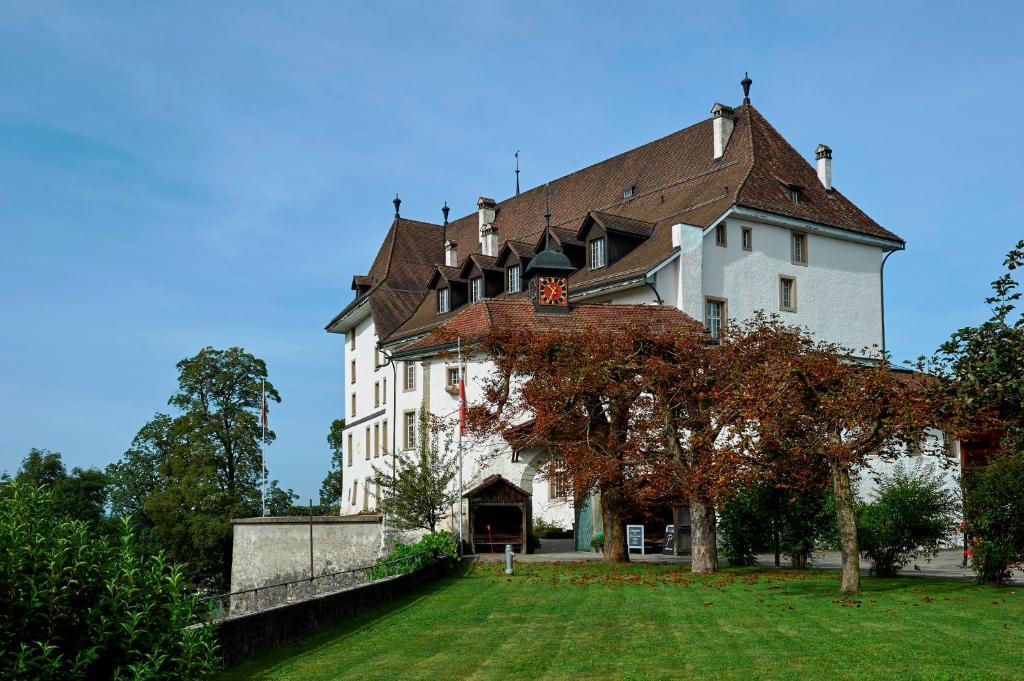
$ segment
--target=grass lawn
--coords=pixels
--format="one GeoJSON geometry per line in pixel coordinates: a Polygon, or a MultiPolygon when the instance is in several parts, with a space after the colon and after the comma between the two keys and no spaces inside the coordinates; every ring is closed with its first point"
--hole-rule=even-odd
{"type": "Polygon", "coordinates": [[[345,679],[501,679],[788,679],[1024,679],[1024,594],[1020,588],[979,587],[968,581],[912,577],[863,580],[863,593],[856,599],[840,599],[838,572],[731,569],[710,578],[693,577],[685,565],[634,564],[622,567],[590,563],[536,564],[518,564],[516,577],[507,578],[497,564],[476,564],[463,576],[446,579],[407,599],[276,650],[227,671],[222,679],[280,679],[309,681],[345,679]]]}

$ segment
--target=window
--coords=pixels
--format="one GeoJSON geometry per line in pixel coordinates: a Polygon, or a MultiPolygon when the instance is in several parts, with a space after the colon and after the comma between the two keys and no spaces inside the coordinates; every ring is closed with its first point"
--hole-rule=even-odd
{"type": "Polygon", "coordinates": [[[751,228],[744,227],[742,230],[742,249],[745,251],[752,251],[752,232],[751,228]]]}
{"type": "Polygon", "coordinates": [[[507,293],[516,293],[521,291],[521,269],[520,265],[515,265],[508,268],[507,285],[507,293]]]}
{"type": "Polygon", "coordinates": [[[364,480],[364,489],[362,509],[364,512],[368,510],[369,506],[369,498],[370,484],[369,480],[364,480]]]}
{"type": "Polygon", "coordinates": [[[374,458],[378,458],[380,455],[380,427],[378,423],[374,427],[374,458]]]}
{"type": "Polygon", "coordinates": [[[709,299],[706,299],[706,314],[705,325],[712,338],[719,339],[725,318],[725,301],[717,299],[709,299]]]}
{"type": "Polygon", "coordinates": [[[355,328],[349,332],[350,346],[350,350],[355,350],[356,346],[356,335],[355,328]]]}
{"type": "Polygon", "coordinates": [[[381,356],[379,347],[375,346],[374,350],[374,354],[375,368],[376,369],[382,366],[381,361],[381,356]]]}
{"type": "Polygon", "coordinates": [[[382,404],[387,404],[387,393],[388,395],[387,386],[387,379],[385,376],[383,379],[382,402],[382,404]]]}
{"type": "Polygon", "coordinates": [[[596,269],[603,267],[607,264],[606,253],[606,239],[603,237],[590,241],[590,250],[591,260],[590,269],[596,269]]]}
{"type": "Polygon", "coordinates": [[[407,450],[415,449],[416,437],[416,411],[408,411],[404,413],[405,425],[405,429],[403,441],[403,448],[407,450]]]}
{"type": "Polygon", "coordinates": [[[476,277],[471,279],[471,295],[470,302],[474,303],[483,299],[483,277],[476,277]]]}
{"type": "Polygon", "coordinates": [[[796,312],[796,288],[795,279],[791,277],[780,277],[779,284],[779,306],[781,311],[796,312]]]}
{"type": "Polygon", "coordinates": [[[385,419],[382,424],[382,448],[384,453],[387,454],[388,452],[388,423],[385,419]]]}
{"type": "Polygon", "coordinates": [[[793,232],[792,235],[792,261],[794,264],[807,265],[807,239],[806,234],[793,232]]]}
{"type": "Polygon", "coordinates": [[[355,385],[356,381],[356,361],[352,360],[350,363],[350,383],[355,385]]]}
{"type": "Polygon", "coordinates": [[[358,480],[353,480],[353,484],[352,491],[350,497],[350,504],[354,506],[355,505],[358,491],[358,480]]]}
{"type": "Polygon", "coordinates": [[[554,473],[549,479],[549,499],[565,499],[571,496],[571,488],[570,481],[564,470],[558,469],[554,473]]]}
{"type": "Polygon", "coordinates": [[[380,387],[380,382],[376,382],[374,387],[375,397],[374,403],[376,408],[380,406],[380,398],[381,394],[380,390],[381,386],[380,387]]]}
{"type": "Polygon", "coordinates": [[[801,194],[799,188],[790,187],[789,192],[790,199],[792,203],[800,203],[801,198],[801,194]]]}
{"type": "Polygon", "coordinates": [[[353,437],[351,433],[347,437],[347,450],[348,466],[353,466],[353,437]]]}
{"type": "Polygon", "coordinates": [[[459,381],[459,367],[449,367],[447,370],[447,388],[455,388],[457,389],[459,381]]]}
{"type": "Polygon", "coordinates": [[[404,391],[410,391],[415,390],[416,386],[415,362],[406,362],[405,364],[404,391]]]}
{"type": "Polygon", "coordinates": [[[631,186],[623,189],[623,199],[628,199],[632,197],[636,186],[631,186]]]}
{"type": "Polygon", "coordinates": [[[723,247],[727,247],[727,232],[726,223],[721,223],[716,226],[715,239],[716,246],[723,247]]]}
{"type": "Polygon", "coordinates": [[[353,392],[350,399],[350,417],[355,417],[356,413],[356,394],[353,392]]]}
{"type": "Polygon", "coordinates": [[[441,314],[448,312],[450,309],[450,292],[449,288],[442,288],[438,290],[438,313],[441,314]]]}
{"type": "Polygon", "coordinates": [[[370,443],[370,428],[368,425],[365,429],[364,451],[366,460],[370,460],[371,456],[370,443]]]}

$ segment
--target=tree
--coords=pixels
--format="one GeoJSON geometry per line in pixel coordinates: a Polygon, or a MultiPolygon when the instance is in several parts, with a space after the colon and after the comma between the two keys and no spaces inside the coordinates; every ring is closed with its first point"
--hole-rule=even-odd
{"type": "Polygon", "coordinates": [[[324,479],[319,492],[320,502],[323,507],[338,503],[344,496],[343,470],[344,464],[344,452],[343,435],[346,423],[345,419],[334,419],[332,423],[327,439],[332,451],[331,460],[331,467],[324,479]]]}
{"type": "Polygon", "coordinates": [[[931,379],[923,375],[895,372],[884,358],[876,361],[857,361],[850,358],[851,353],[833,344],[815,340],[808,332],[781,324],[776,318],[757,317],[747,324],[746,343],[759,359],[745,369],[758,390],[749,392],[747,406],[750,419],[747,428],[757,433],[755,467],[767,479],[787,478],[796,489],[812,489],[820,484],[821,471],[827,471],[835,507],[843,562],[842,592],[855,594],[860,588],[858,539],[852,474],[866,465],[871,457],[892,460],[906,453],[908,447],[918,447],[927,454],[940,452],[937,441],[931,448],[923,435],[925,427],[936,426],[937,413],[927,389],[931,379]]]}
{"type": "MultiPolygon", "coordinates": [[[[114,482],[111,505],[116,514],[132,514],[138,528],[152,527],[152,534],[172,559],[181,564],[185,574],[194,585],[221,590],[228,584],[231,561],[232,519],[261,514],[262,460],[260,444],[262,426],[259,414],[266,371],[266,363],[238,347],[220,351],[206,347],[195,356],[178,362],[179,390],[168,402],[182,411],[176,416],[159,413],[141,428],[121,460],[107,468],[114,482]]],[[[295,495],[274,480],[269,483],[267,497],[268,512],[277,515],[289,514],[295,495]]],[[[268,401],[281,402],[275,387],[269,381],[265,383],[268,401]]],[[[268,442],[274,439],[273,431],[266,432],[268,442]]]]}
{"type": "Polygon", "coordinates": [[[981,583],[1004,584],[1010,579],[1012,565],[1024,562],[1024,449],[1016,451],[1006,450],[990,459],[984,467],[968,472],[965,477],[965,531],[973,538],[972,555],[972,567],[981,583]]]}
{"type": "Polygon", "coordinates": [[[400,530],[422,529],[433,534],[441,520],[448,515],[453,505],[458,499],[458,491],[451,485],[458,472],[458,459],[451,451],[452,439],[451,431],[442,421],[430,418],[426,410],[420,410],[419,441],[416,453],[412,455],[396,451],[393,471],[374,467],[374,473],[370,480],[380,489],[379,507],[393,528],[400,530]]]}
{"type": "Polygon", "coordinates": [[[993,294],[985,300],[992,310],[990,319],[980,325],[959,329],[940,347],[928,366],[929,371],[948,379],[935,385],[934,389],[941,390],[949,409],[965,424],[959,429],[966,432],[992,426],[1005,431],[1006,445],[1011,449],[1024,449],[1024,318],[1016,308],[1020,299],[1019,283],[1013,278],[1013,273],[1024,265],[1024,239],[1009,252],[1004,262],[1007,272],[991,284],[993,294]]]}
{"type": "Polygon", "coordinates": [[[595,489],[599,491],[605,539],[602,559],[609,562],[628,562],[624,523],[625,513],[646,504],[665,500],[666,489],[658,485],[669,478],[654,468],[663,464],[665,451],[662,424],[656,423],[646,366],[658,335],[676,331],[680,315],[673,310],[659,327],[657,312],[652,310],[650,323],[609,326],[592,325],[580,331],[536,331],[532,329],[494,327],[479,340],[479,349],[495,363],[496,371],[484,379],[485,402],[467,409],[467,419],[475,433],[487,436],[514,433],[518,447],[544,447],[559,461],[559,472],[569,480],[578,499],[595,489]]]}
{"type": "Polygon", "coordinates": [[[215,653],[213,633],[209,627],[188,628],[201,615],[196,598],[186,586],[179,569],[160,556],[148,556],[138,551],[128,522],[121,522],[117,538],[99,534],[84,522],[60,515],[57,501],[50,489],[13,481],[0,498],[0,546],[18,549],[0,551],[0,593],[4,594],[4,607],[0,609],[0,677],[43,679],[200,679],[211,675],[219,666],[215,653]]]}
{"type": "Polygon", "coordinates": [[[898,463],[889,474],[881,477],[878,488],[870,501],[859,505],[857,523],[861,548],[865,556],[872,561],[874,573],[880,576],[895,576],[911,559],[934,556],[954,525],[957,510],[959,505],[953,493],[945,488],[945,478],[930,465],[920,465],[908,468],[898,463]]]}
{"type": "Polygon", "coordinates": [[[74,467],[69,474],[66,470],[60,453],[33,448],[25,458],[14,480],[38,487],[47,487],[57,501],[53,506],[56,512],[69,517],[84,521],[94,527],[98,526],[105,518],[105,507],[108,494],[108,477],[98,469],[74,467]]]}

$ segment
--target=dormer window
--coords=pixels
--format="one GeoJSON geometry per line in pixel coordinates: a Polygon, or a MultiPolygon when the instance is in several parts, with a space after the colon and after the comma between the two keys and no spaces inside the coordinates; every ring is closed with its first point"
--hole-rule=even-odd
{"type": "Polygon", "coordinates": [[[628,186],[623,191],[623,199],[628,199],[632,197],[636,186],[628,186]]]}
{"type": "Polygon", "coordinates": [[[521,291],[521,269],[519,265],[515,265],[508,268],[507,273],[507,293],[516,293],[521,291]]]}
{"type": "Polygon", "coordinates": [[[790,199],[792,203],[800,203],[801,199],[801,193],[799,188],[795,187],[789,187],[789,193],[790,199]]]}
{"type": "Polygon", "coordinates": [[[442,314],[450,311],[450,292],[449,288],[438,289],[438,313],[442,314]]]}
{"type": "Polygon", "coordinates": [[[470,280],[471,287],[470,296],[470,302],[474,303],[482,300],[484,296],[483,281],[483,277],[476,277],[470,280]]]}
{"type": "Polygon", "coordinates": [[[606,237],[601,237],[592,240],[590,243],[590,269],[592,270],[601,268],[605,266],[607,262],[606,255],[606,237]]]}

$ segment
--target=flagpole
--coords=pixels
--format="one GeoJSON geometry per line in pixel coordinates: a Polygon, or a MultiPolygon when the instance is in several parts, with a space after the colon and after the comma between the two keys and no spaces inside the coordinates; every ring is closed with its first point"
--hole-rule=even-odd
{"type": "Polygon", "coordinates": [[[461,337],[458,341],[459,398],[458,460],[459,466],[458,482],[459,488],[459,548],[460,556],[463,555],[463,548],[465,540],[463,505],[463,444],[462,439],[464,427],[465,401],[465,382],[463,359],[461,349],[461,337]]]}
{"type": "Polygon", "coordinates": [[[262,433],[261,442],[261,462],[262,476],[261,494],[262,516],[266,517],[268,515],[266,499],[266,482],[265,447],[267,419],[266,403],[265,378],[262,379],[261,412],[262,433]]]}

